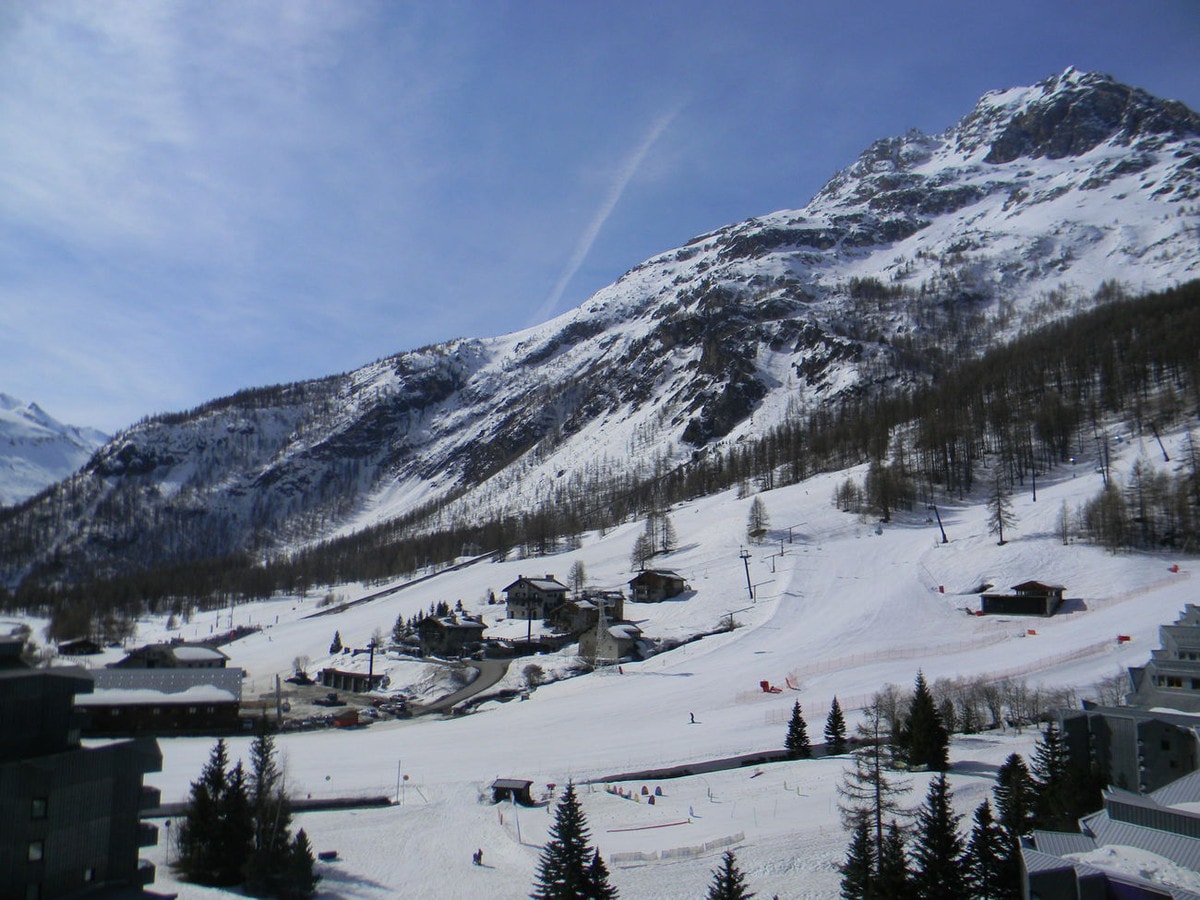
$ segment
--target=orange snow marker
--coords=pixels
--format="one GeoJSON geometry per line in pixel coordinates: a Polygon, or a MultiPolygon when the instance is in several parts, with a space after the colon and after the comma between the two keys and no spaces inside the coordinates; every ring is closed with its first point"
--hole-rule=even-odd
{"type": "Polygon", "coordinates": [[[1028,629],[1027,634],[1031,636],[1035,636],[1038,634],[1037,630],[1033,629],[1028,629]]]}
{"type": "Polygon", "coordinates": [[[1118,635],[1117,638],[1118,643],[1131,642],[1131,636],[1127,635],[1118,635]]]}

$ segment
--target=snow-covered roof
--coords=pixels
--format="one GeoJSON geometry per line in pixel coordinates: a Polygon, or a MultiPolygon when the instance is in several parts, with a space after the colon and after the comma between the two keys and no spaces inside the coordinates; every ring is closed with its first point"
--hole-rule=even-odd
{"type": "Polygon", "coordinates": [[[190,662],[212,660],[228,659],[228,656],[221,651],[205,645],[177,645],[172,648],[173,654],[177,660],[190,662]]]}
{"type": "Polygon", "coordinates": [[[212,685],[196,685],[183,691],[167,692],[145,688],[117,688],[98,690],[90,694],[76,695],[76,706],[94,707],[114,705],[189,705],[238,702],[240,696],[212,685]]]}
{"type": "Polygon", "coordinates": [[[242,691],[243,671],[237,667],[199,669],[178,668],[130,669],[100,668],[86,672],[94,681],[96,693],[111,691],[149,691],[159,696],[171,694],[181,694],[198,687],[211,687],[240,700],[242,691]]]}

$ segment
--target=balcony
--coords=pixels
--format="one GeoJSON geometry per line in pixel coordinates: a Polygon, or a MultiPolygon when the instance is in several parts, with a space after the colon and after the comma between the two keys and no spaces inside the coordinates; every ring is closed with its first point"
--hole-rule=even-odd
{"type": "Polygon", "coordinates": [[[157,825],[143,821],[138,824],[138,848],[150,847],[157,846],[158,842],[159,829],[157,825]]]}
{"type": "Polygon", "coordinates": [[[137,872],[134,881],[143,887],[147,886],[153,883],[155,879],[156,869],[155,865],[151,861],[144,859],[139,859],[137,872]]]}
{"type": "Polygon", "coordinates": [[[161,806],[161,790],[156,787],[148,785],[143,785],[141,789],[138,809],[141,811],[156,809],[161,806]]]}

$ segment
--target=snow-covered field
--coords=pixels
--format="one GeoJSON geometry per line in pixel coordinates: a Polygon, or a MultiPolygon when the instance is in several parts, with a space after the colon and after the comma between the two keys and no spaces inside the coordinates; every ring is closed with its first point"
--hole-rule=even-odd
{"type": "MultiPolygon", "coordinates": [[[[485,704],[470,716],[379,722],[366,729],[284,734],[278,740],[293,796],[385,794],[401,801],[389,808],[299,815],[316,851],[338,850],[339,860],[321,864],[321,897],[516,898],[528,895],[553,809],[521,809],[485,802],[486,788],[495,777],[532,778],[536,790],[576,780],[595,843],[610,862],[613,882],[626,898],[693,898],[704,894],[725,845],[733,848],[752,888],[762,897],[835,897],[847,840],[839,825],[835,791],[845,759],[798,761],[644,783],[663,792],[653,805],[581,783],[623,772],[780,748],[793,701],[802,702],[813,740],[818,742],[832,697],[851,712],[887,682],[909,688],[919,668],[928,679],[985,675],[1081,689],[1145,660],[1158,642],[1156,630],[1195,598],[1191,557],[1111,553],[1078,542],[1064,547],[1056,525],[1064,501],[1071,510],[1101,489],[1100,475],[1082,461],[1039,478],[1036,504],[1028,492],[1013,497],[1018,523],[1002,547],[988,532],[983,503],[939,504],[949,544],[921,509],[882,527],[835,509],[830,500],[845,472],[762,494],[771,522],[770,539],[748,547],[756,600],[749,599],[741,551],[750,499],[726,493],[672,509],[680,549],[654,563],[683,573],[694,592],[661,604],[630,604],[626,611],[650,638],[708,631],[731,612],[741,627],[636,663],[542,686],[525,701],[485,704]],[[1050,620],[973,616],[981,583],[1005,587],[1030,579],[1064,584],[1072,603],[1050,620]],[[763,694],[759,681],[784,686],[789,678],[799,689],[763,694]],[[485,867],[470,865],[476,848],[483,848],[485,867]]],[[[249,674],[246,696],[267,691],[298,655],[310,656],[312,672],[324,666],[335,629],[347,646],[364,647],[372,633],[443,599],[494,622],[504,609],[485,600],[521,575],[566,574],[579,559],[596,587],[620,587],[631,575],[628,556],[641,522],[586,537],[582,549],[554,557],[474,565],[337,614],[315,618],[317,597],[278,599],[198,616],[176,633],[192,641],[233,624],[260,624],[265,630],[224,648],[249,674]]],[[[1011,751],[1029,752],[1035,736],[1028,731],[961,737],[953,742],[951,780],[958,808],[967,815],[990,791],[995,770],[1011,751]]],[[[213,746],[212,739],[163,739],[164,768],[146,780],[162,788],[164,802],[184,800],[213,746]]],[[[159,846],[147,852],[160,865],[154,889],[196,898],[221,894],[173,881],[165,828],[159,846]]],[[[1162,459],[1156,445],[1134,439],[1114,444],[1114,466],[1162,459]]],[[[140,622],[139,642],[166,637],[161,620],[140,622]]],[[[395,663],[393,689],[406,677],[426,677],[423,666],[395,663]]],[[[570,653],[536,660],[548,673],[564,670],[571,661],[570,653]]],[[[922,801],[929,776],[914,777],[910,805],[922,801]]],[[[379,586],[337,589],[345,600],[378,590],[379,586]]],[[[248,741],[235,738],[231,755],[247,758],[248,741]]],[[[515,685],[527,660],[518,660],[504,683],[515,685]]],[[[1184,438],[1175,436],[1166,445],[1176,459],[1184,438]]]]}

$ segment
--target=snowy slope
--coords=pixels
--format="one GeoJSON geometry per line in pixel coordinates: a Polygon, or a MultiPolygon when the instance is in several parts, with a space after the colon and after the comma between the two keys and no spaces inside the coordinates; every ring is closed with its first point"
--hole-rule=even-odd
{"type": "MultiPolygon", "coordinates": [[[[1092,460],[1082,457],[1039,480],[1038,495],[1013,497],[1018,524],[1003,548],[988,533],[984,506],[971,500],[940,509],[950,541],[944,544],[923,511],[881,528],[835,509],[830,499],[844,472],[761,494],[773,524],[767,541],[749,547],[757,600],[749,601],[739,551],[751,498],[726,493],[672,509],[681,549],[656,561],[684,573],[695,593],[683,600],[630,607],[649,638],[707,631],[731,611],[741,627],[648,659],[538,688],[527,702],[490,703],[459,719],[380,722],[365,730],[288,734],[279,739],[293,793],[318,797],[372,793],[399,796],[400,805],[381,810],[301,815],[316,850],[338,849],[341,861],[323,866],[323,897],[512,898],[527,896],[550,817],[546,811],[495,807],[478,799],[495,776],[531,778],[537,787],[780,747],[793,701],[802,702],[812,736],[818,736],[833,695],[852,711],[886,682],[908,687],[920,668],[930,681],[961,676],[1021,678],[1050,687],[1073,686],[1085,697],[1091,684],[1147,659],[1159,629],[1195,598],[1194,557],[1109,553],[1081,543],[1062,545],[1056,523],[1062,507],[1072,510],[1102,487],[1092,460]],[[1071,599],[1065,612],[1049,620],[972,616],[981,583],[1009,586],[1029,577],[1063,583],[1071,599]],[[799,690],[764,695],[759,680],[783,685],[790,676],[799,690]],[[469,865],[475,848],[483,848],[488,869],[469,865]]],[[[593,835],[624,898],[690,898],[702,895],[728,839],[759,896],[826,898],[837,895],[837,872],[847,842],[838,822],[835,792],[845,760],[829,759],[735,770],[656,782],[666,796],[652,807],[585,786],[582,797],[593,835]]],[[[300,654],[323,666],[335,628],[349,646],[364,646],[372,632],[438,601],[461,601],[493,623],[502,610],[484,599],[524,572],[566,572],[578,558],[596,585],[615,587],[630,577],[627,555],[641,522],[587,538],[575,554],[468,567],[338,614],[314,618],[315,599],[285,598],[197,616],[175,633],[192,640],[237,623],[264,624],[264,631],[223,648],[250,674],[246,695],[266,692],[300,654]]],[[[1008,733],[962,737],[953,743],[951,780],[959,810],[968,814],[990,792],[994,771],[1011,751],[1029,752],[1034,735],[1008,733]]],[[[211,739],[163,739],[164,771],[147,779],[162,787],[164,801],[183,799],[208,755],[211,739]]],[[[1126,472],[1134,461],[1163,466],[1156,446],[1135,439],[1115,443],[1114,472],[1126,472]]],[[[155,888],[179,890],[184,898],[219,895],[173,882],[164,867],[155,888]]],[[[140,621],[140,641],[166,636],[162,619],[140,621]]],[[[536,660],[549,672],[569,666],[568,652],[536,660]]],[[[1185,434],[1164,438],[1173,460],[1183,456],[1185,434]]],[[[910,803],[922,800],[927,776],[915,776],[910,803]]],[[[379,588],[341,589],[347,601],[379,588]]],[[[392,689],[402,687],[404,666],[396,662],[392,689]]],[[[234,754],[247,755],[246,741],[234,740],[234,754]]]]}
{"type": "Polygon", "coordinates": [[[1036,85],[988,93],[964,119],[937,136],[918,133],[878,141],[806,205],[727,226],[644,262],[573,310],[542,325],[501,337],[459,340],[386,358],[345,375],[220,399],[192,412],[152,419],[113,439],[73,487],[78,507],[65,513],[40,555],[0,560],[0,580],[15,584],[53,552],[62,572],[122,569],[299,541],[360,528],[406,513],[425,501],[456,497],[441,521],[465,523],[550,502],[560,486],[595,476],[666,468],[872,386],[910,384],[931,377],[940,354],[973,355],[1013,332],[1086,308],[1101,287],[1110,294],[1167,288],[1200,274],[1200,115],[1100,75],[1068,70],[1036,85]],[[132,507],[141,515],[97,521],[94,509],[132,507]],[[113,546],[144,554],[142,559],[114,557],[113,546]],[[150,534],[136,523],[160,522],[150,534]]]}
{"type": "Polygon", "coordinates": [[[63,425],[32,403],[27,403],[0,392],[0,506],[12,505],[27,499],[46,487],[69,476],[81,468],[96,450],[107,441],[108,436],[94,429],[63,425]]]}

